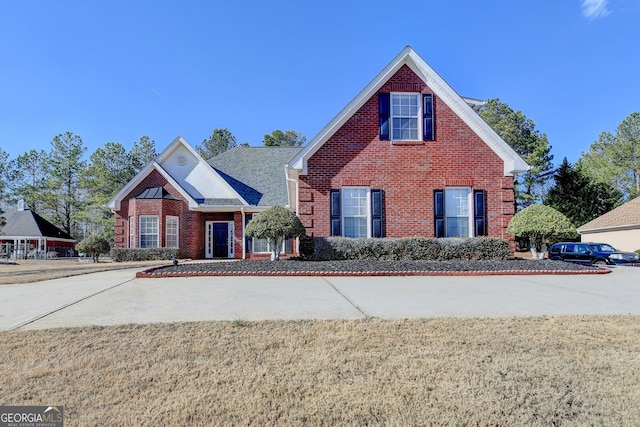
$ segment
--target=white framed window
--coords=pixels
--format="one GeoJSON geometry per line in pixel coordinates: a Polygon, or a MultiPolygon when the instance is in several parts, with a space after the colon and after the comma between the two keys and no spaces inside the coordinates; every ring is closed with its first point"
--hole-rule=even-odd
{"type": "Polygon", "coordinates": [[[262,239],[253,237],[255,238],[252,238],[252,253],[265,253],[270,252],[270,248],[267,239],[262,238],[262,239]]]}
{"type": "Polygon", "coordinates": [[[165,240],[166,238],[165,245],[167,247],[179,247],[178,231],[179,229],[179,218],[175,216],[167,216],[165,226],[166,229],[165,234],[165,240]]]}
{"type": "MultiPolygon", "coordinates": [[[[266,238],[254,238],[248,238],[248,243],[249,249],[251,253],[271,253],[271,246],[266,238]]],[[[283,253],[292,253],[292,239],[288,238],[285,238],[281,249],[283,253]]],[[[246,224],[253,218],[257,217],[258,213],[254,213],[252,214],[246,214],[246,224]]]]}
{"type": "Polygon", "coordinates": [[[158,216],[148,215],[141,215],[139,218],[139,248],[152,248],[159,247],[159,240],[158,235],[159,227],[158,223],[159,221],[158,216]]]}
{"type": "Polygon", "coordinates": [[[421,106],[419,93],[391,93],[390,105],[391,127],[391,140],[421,140],[420,122],[421,106]]]}
{"type": "Polygon", "coordinates": [[[346,237],[370,237],[370,189],[367,187],[343,187],[341,191],[342,221],[342,235],[346,237]]]}
{"type": "Polygon", "coordinates": [[[471,209],[472,203],[472,192],[470,187],[447,187],[444,191],[445,210],[446,216],[445,220],[446,228],[446,237],[471,237],[473,228],[472,225],[472,213],[471,209]]]}
{"type": "Polygon", "coordinates": [[[134,248],[135,238],[135,227],[134,216],[129,216],[129,248],[134,248]]]}
{"type": "MultiPolygon", "coordinates": [[[[271,246],[266,239],[252,238],[252,253],[271,253],[271,246]]],[[[288,238],[283,241],[281,249],[282,253],[290,253],[292,249],[292,240],[288,238]]]]}

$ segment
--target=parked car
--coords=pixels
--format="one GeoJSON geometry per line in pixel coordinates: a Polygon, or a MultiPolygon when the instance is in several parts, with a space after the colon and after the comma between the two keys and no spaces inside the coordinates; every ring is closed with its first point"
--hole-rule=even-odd
{"type": "Polygon", "coordinates": [[[620,251],[610,245],[605,243],[565,242],[552,244],[548,251],[548,258],[552,260],[557,260],[584,264],[607,265],[635,265],[640,263],[640,257],[637,253],[620,251]]]}

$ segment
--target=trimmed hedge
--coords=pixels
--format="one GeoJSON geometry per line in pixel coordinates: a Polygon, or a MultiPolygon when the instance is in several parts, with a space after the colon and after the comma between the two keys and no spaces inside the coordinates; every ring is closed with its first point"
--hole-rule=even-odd
{"type": "Polygon", "coordinates": [[[405,238],[374,238],[316,237],[315,242],[314,259],[319,261],[340,260],[478,260],[503,260],[508,259],[511,253],[508,241],[504,239],[486,237],[466,238],[423,238],[419,237],[405,238]]]}
{"type": "Polygon", "coordinates": [[[138,261],[161,260],[169,260],[173,257],[179,258],[179,248],[112,248],[110,254],[113,262],[138,261]]]}

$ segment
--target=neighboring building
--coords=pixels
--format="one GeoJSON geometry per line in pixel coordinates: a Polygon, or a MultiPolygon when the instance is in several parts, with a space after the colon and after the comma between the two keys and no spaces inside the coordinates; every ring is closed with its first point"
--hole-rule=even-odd
{"type": "Polygon", "coordinates": [[[505,230],[514,213],[514,176],[529,166],[476,114],[481,101],[460,97],[411,47],[405,47],[305,148],[275,147],[237,147],[206,162],[180,137],[175,140],[107,204],[115,213],[115,247],[180,246],[182,256],[197,258],[244,258],[268,251],[266,242],[244,237],[244,226],[252,216],[273,205],[286,206],[297,214],[307,229],[307,234],[315,236],[386,237],[422,236],[429,237],[464,236],[490,236],[513,239],[505,230]]]}
{"type": "Polygon", "coordinates": [[[76,242],[71,236],[28,208],[23,200],[19,202],[18,209],[6,212],[2,215],[6,220],[6,225],[0,229],[0,257],[19,259],[31,258],[38,259],[51,258],[61,256],[72,256],[74,253],[73,249],[76,242]]]}
{"type": "Polygon", "coordinates": [[[625,251],[635,251],[640,249],[640,196],[585,224],[581,226],[577,229],[583,242],[598,242],[609,243],[617,249],[625,251]]]}

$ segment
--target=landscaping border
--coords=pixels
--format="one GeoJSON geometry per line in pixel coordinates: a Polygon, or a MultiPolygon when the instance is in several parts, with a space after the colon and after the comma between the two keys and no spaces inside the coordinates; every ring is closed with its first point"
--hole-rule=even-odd
{"type": "Polygon", "coordinates": [[[391,270],[375,271],[315,271],[311,270],[301,271],[269,271],[265,270],[253,271],[221,271],[209,270],[173,272],[169,271],[161,272],[169,266],[159,266],[135,273],[137,278],[165,278],[188,277],[210,277],[233,276],[272,276],[281,277],[292,276],[301,277],[308,276],[329,277],[342,276],[346,277],[381,276],[466,276],[471,277],[475,276],[534,275],[566,275],[589,274],[607,274],[611,272],[610,267],[600,266],[596,269],[573,270],[569,269],[551,270],[540,269],[524,270],[489,270],[467,271],[444,271],[422,270],[411,270],[395,271],[391,270]]]}

